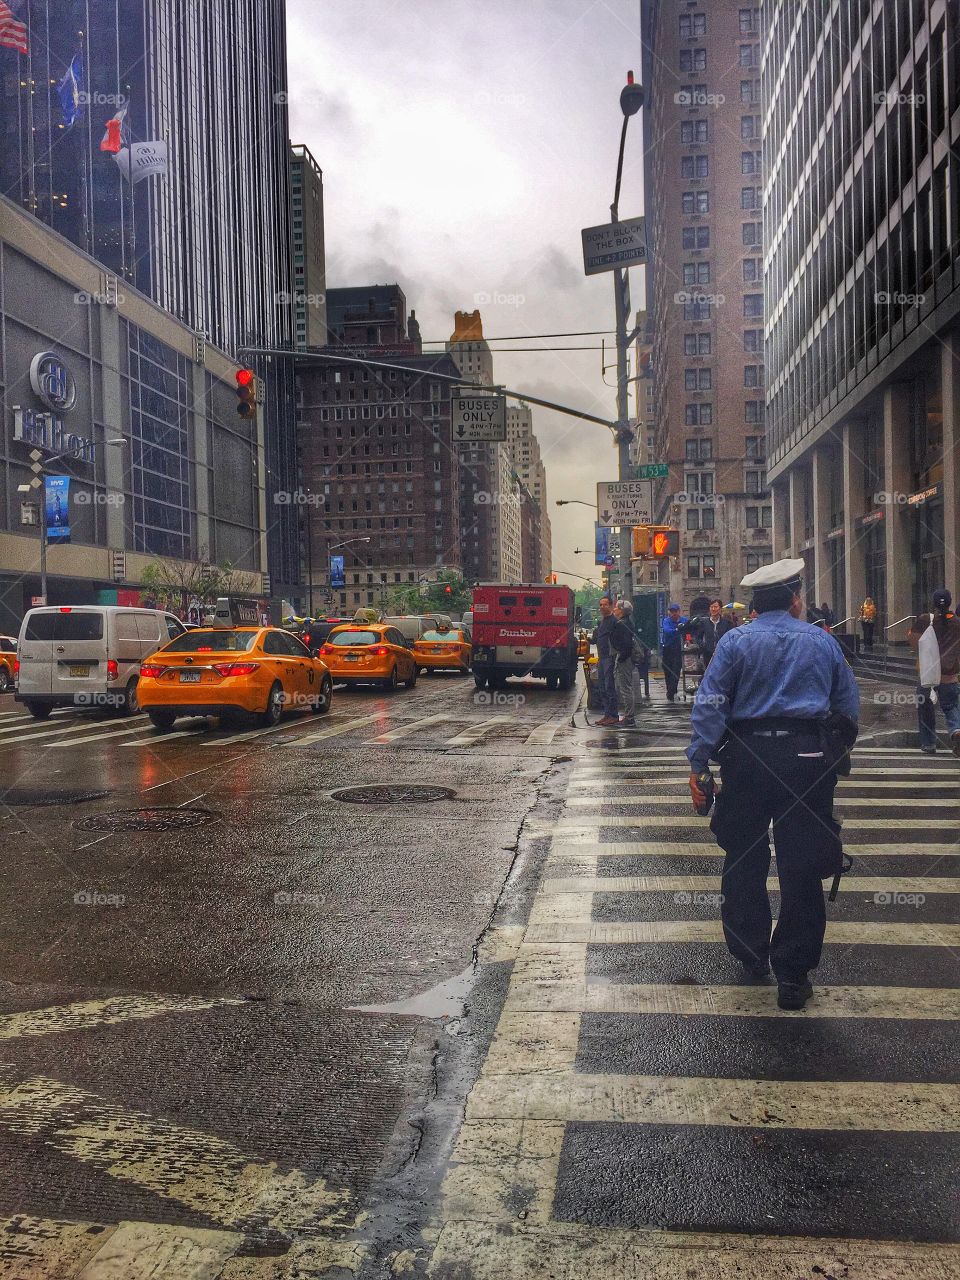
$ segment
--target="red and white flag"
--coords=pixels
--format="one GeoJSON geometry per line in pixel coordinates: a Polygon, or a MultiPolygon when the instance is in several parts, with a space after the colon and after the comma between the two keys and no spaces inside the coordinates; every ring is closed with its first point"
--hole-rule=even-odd
{"type": "Polygon", "coordinates": [[[4,0],[0,0],[0,47],[12,48],[24,55],[28,53],[27,27],[24,23],[16,19],[8,5],[4,0]]]}
{"type": "Polygon", "coordinates": [[[128,107],[126,102],[116,114],[106,123],[106,131],[99,146],[101,151],[115,154],[121,151],[123,144],[123,126],[128,107]]]}

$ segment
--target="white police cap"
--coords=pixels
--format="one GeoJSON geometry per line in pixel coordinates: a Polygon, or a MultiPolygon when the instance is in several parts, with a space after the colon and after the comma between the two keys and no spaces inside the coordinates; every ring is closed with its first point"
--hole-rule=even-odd
{"type": "Polygon", "coordinates": [[[805,569],[805,561],[801,558],[787,558],[761,567],[743,578],[740,585],[754,590],[788,584],[799,584],[805,569]]]}

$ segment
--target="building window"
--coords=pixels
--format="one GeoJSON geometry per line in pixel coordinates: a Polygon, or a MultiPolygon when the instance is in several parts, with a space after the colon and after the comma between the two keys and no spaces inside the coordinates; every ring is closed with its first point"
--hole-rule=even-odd
{"type": "Polygon", "coordinates": [[[760,81],[756,80],[742,80],[740,83],[740,101],[745,104],[750,105],[759,105],[761,101],[760,81]]]}
{"type": "Polygon", "coordinates": [[[761,435],[754,435],[752,436],[747,436],[745,440],[746,456],[748,460],[764,461],[765,457],[765,436],[761,435]]]}
{"type": "Polygon", "coordinates": [[[763,566],[772,563],[772,550],[765,550],[763,551],[749,551],[745,553],[744,560],[746,573],[751,573],[763,566]]]}
{"type": "Polygon", "coordinates": [[[686,527],[688,531],[698,530],[700,526],[700,511],[695,507],[688,507],[686,514],[686,527]]]}
{"type": "Polygon", "coordinates": [[[745,474],[745,488],[747,493],[754,494],[759,494],[765,492],[766,488],[766,474],[765,470],[748,470],[745,474]]]}
{"type": "Polygon", "coordinates": [[[742,140],[748,140],[759,139],[761,136],[761,118],[756,115],[746,115],[741,117],[740,128],[741,130],[740,135],[742,140]]]}
{"type": "Polygon", "coordinates": [[[709,157],[705,155],[681,156],[681,177],[685,179],[701,179],[709,176],[709,157]]]}
{"type": "Polygon", "coordinates": [[[686,561],[686,578],[697,579],[700,577],[700,556],[687,556],[686,561]]]}
{"type": "Polygon", "coordinates": [[[762,353],[763,349],[763,339],[762,330],[756,329],[744,330],[743,340],[744,351],[748,353],[762,353]]]}
{"type": "Polygon", "coordinates": [[[679,15],[679,35],[683,39],[706,36],[706,13],[694,13],[679,15]]]}
{"type": "Polygon", "coordinates": [[[685,389],[689,391],[706,391],[712,389],[712,373],[709,367],[698,368],[686,368],[684,372],[685,384],[685,389]]]}
{"type": "Polygon", "coordinates": [[[683,318],[687,321],[709,321],[711,318],[711,303],[704,301],[688,302],[683,303],[683,318]]]}
{"type": "Polygon", "coordinates": [[[762,190],[758,187],[745,187],[741,189],[741,209],[746,210],[758,210],[762,209],[762,190]]]}
{"type": "Polygon", "coordinates": [[[762,281],[762,272],[761,261],[758,259],[748,258],[743,261],[742,269],[743,273],[743,281],[747,283],[757,283],[762,281]]]}
{"type": "Polygon", "coordinates": [[[750,318],[762,317],[763,313],[763,294],[745,294],[743,304],[743,312],[745,317],[750,318]]]}
{"type": "Polygon", "coordinates": [[[691,403],[685,405],[685,425],[712,425],[712,405],[708,403],[691,403]]]}
{"type": "Polygon", "coordinates": [[[744,368],[744,386],[748,388],[756,388],[762,386],[762,366],[754,365],[746,365],[744,368]]]}
{"type": "Polygon", "coordinates": [[[762,423],[764,420],[764,405],[762,400],[748,400],[745,404],[745,422],[752,424],[762,423]]]}
{"type": "Polygon", "coordinates": [[[746,527],[751,529],[772,527],[772,506],[768,505],[761,506],[746,506],[746,527]]]}
{"type": "Polygon", "coordinates": [[[709,193],[705,191],[682,192],[682,212],[686,215],[709,214],[709,193]]]}
{"type": "Polygon", "coordinates": [[[762,243],[762,223],[756,222],[747,222],[742,225],[742,242],[745,247],[759,247],[762,243]]]}
{"type": "Polygon", "coordinates": [[[712,472],[706,471],[700,471],[685,474],[685,490],[689,493],[698,493],[702,495],[711,495],[714,491],[714,477],[712,472]]]}
{"type": "Polygon", "coordinates": [[[708,284],[711,278],[709,262],[683,263],[683,281],[685,285],[708,284]]]}
{"type": "Polygon", "coordinates": [[[739,11],[739,31],[741,35],[758,35],[760,31],[760,13],[758,8],[741,8],[739,11]]]}
{"type": "Polygon", "coordinates": [[[684,353],[689,356],[709,356],[712,351],[712,336],[708,333],[689,333],[684,335],[684,353]]]}
{"type": "Polygon", "coordinates": [[[739,44],[739,66],[742,68],[755,68],[760,66],[760,45],[757,43],[739,44]]]}
{"type": "Polygon", "coordinates": [[[707,120],[681,121],[681,144],[705,144],[709,141],[707,120]]]}
{"type": "Polygon", "coordinates": [[[710,227],[683,227],[682,232],[682,246],[685,250],[704,249],[709,248],[710,242],[710,227]]]}
{"type": "Polygon", "coordinates": [[[741,170],[742,174],[759,174],[761,171],[762,160],[760,151],[745,151],[741,153],[741,170]]]}
{"type": "Polygon", "coordinates": [[[694,461],[711,461],[713,456],[713,442],[709,439],[692,438],[685,441],[685,460],[689,462],[694,461]]]}

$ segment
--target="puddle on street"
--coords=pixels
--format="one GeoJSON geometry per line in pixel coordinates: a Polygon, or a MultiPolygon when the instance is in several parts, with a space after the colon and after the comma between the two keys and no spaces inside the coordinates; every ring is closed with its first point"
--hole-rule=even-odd
{"type": "Polygon", "coordinates": [[[463,1015],[465,1002],[474,984],[476,976],[474,966],[470,965],[460,973],[415,996],[387,1004],[351,1006],[351,1011],[367,1012],[381,1014],[415,1016],[431,1019],[460,1019],[463,1015]]]}

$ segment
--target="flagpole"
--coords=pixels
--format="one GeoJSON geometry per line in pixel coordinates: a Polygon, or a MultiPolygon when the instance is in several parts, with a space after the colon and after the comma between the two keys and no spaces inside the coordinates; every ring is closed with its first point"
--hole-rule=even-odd
{"type": "MultiPolygon", "coordinates": [[[[127,177],[129,192],[129,237],[130,257],[129,280],[136,288],[136,218],[134,194],[134,185],[132,179],[132,148],[133,142],[132,125],[130,121],[131,87],[128,83],[125,87],[126,101],[126,114],[123,122],[127,127],[129,137],[127,147],[127,158],[128,172],[127,177]]],[[[123,140],[122,136],[123,126],[121,124],[121,145],[123,140]]]]}
{"type": "Polygon", "coordinates": [[[27,4],[26,12],[27,40],[28,44],[27,63],[27,88],[28,92],[27,109],[27,147],[28,197],[30,213],[36,216],[38,211],[35,174],[34,103],[33,44],[31,22],[31,5],[27,4]]]}
{"type": "MultiPolygon", "coordinates": [[[[92,180],[92,141],[90,129],[91,112],[88,91],[84,123],[85,127],[81,131],[81,195],[83,207],[82,230],[85,251],[93,257],[92,232],[93,221],[91,204],[92,180]]],[[[78,31],[80,64],[83,82],[87,82],[89,75],[85,53],[85,40],[83,31],[78,31]]]]}

